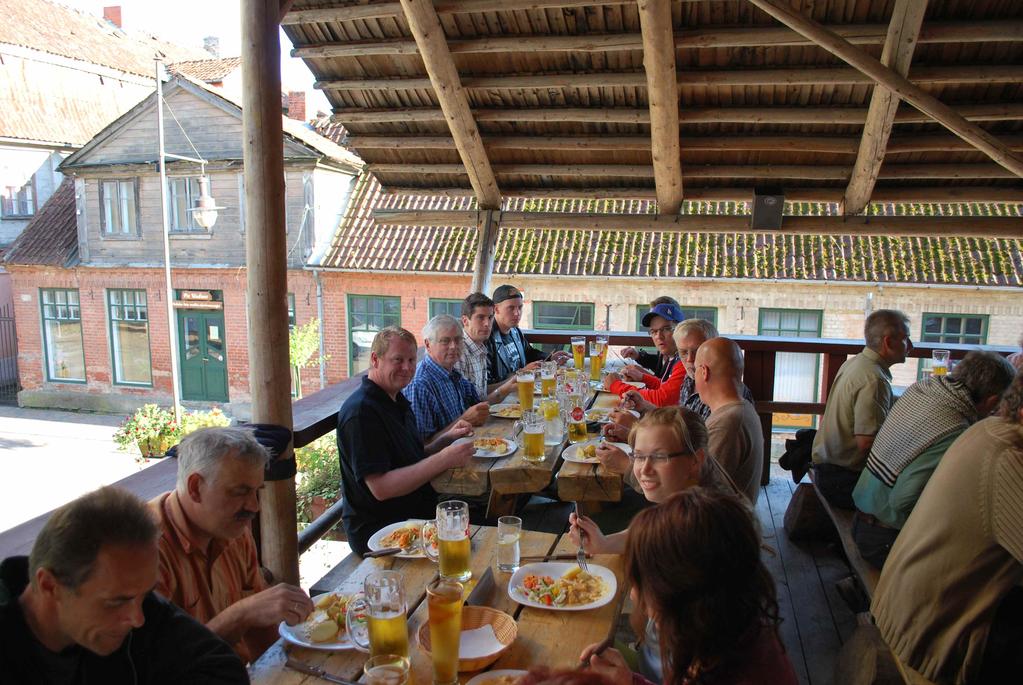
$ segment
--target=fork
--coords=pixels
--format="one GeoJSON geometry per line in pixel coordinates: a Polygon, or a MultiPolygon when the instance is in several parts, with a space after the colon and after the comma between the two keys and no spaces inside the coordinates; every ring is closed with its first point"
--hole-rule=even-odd
{"type": "MultiPolygon", "coordinates": [[[[583,544],[586,535],[581,527],[579,529],[579,536],[580,540],[576,556],[577,563],[583,571],[588,572],[588,565],[586,559],[587,556],[583,544]]],[[[581,516],[580,509],[578,501],[573,503],[576,516],[578,521],[581,516]]]]}

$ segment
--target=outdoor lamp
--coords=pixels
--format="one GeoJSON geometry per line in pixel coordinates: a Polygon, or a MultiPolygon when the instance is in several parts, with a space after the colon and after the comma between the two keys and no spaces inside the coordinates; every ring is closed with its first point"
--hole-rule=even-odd
{"type": "Polygon", "coordinates": [[[208,176],[204,174],[199,177],[199,195],[196,203],[196,207],[190,210],[194,215],[196,223],[202,228],[207,230],[213,227],[218,217],[218,210],[224,209],[215,205],[215,201],[210,194],[210,181],[208,176]]]}

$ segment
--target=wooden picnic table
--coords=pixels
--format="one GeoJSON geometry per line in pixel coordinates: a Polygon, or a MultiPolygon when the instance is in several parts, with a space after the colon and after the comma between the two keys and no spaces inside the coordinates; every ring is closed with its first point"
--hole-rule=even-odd
{"type": "MultiPolygon", "coordinates": [[[[568,442],[564,441],[547,447],[544,462],[530,462],[525,459],[521,447],[509,456],[498,459],[476,458],[467,466],[446,471],[432,480],[431,484],[438,493],[480,497],[490,495],[489,517],[511,513],[516,495],[539,492],[547,487],[556,472],[558,496],[564,501],[621,501],[622,476],[606,470],[603,466],[565,462],[558,471],[561,454],[568,442]]],[[[492,415],[483,426],[476,429],[475,436],[505,438],[515,441],[516,421],[492,415]]],[[[613,408],[619,399],[612,393],[597,392],[589,407],[608,409],[613,408]]],[[[539,403],[540,397],[534,397],[535,403],[539,403]]]]}
{"type": "MultiPolygon", "coordinates": [[[[608,567],[617,577],[618,588],[615,598],[603,607],[581,611],[547,610],[521,606],[508,596],[507,587],[511,574],[497,571],[497,528],[484,526],[471,529],[473,580],[478,579],[489,566],[494,572],[495,588],[484,604],[505,612],[517,619],[518,633],[515,641],[489,669],[525,669],[540,665],[558,668],[574,668],[581,651],[588,645],[603,640],[609,633],[628,594],[623,578],[623,558],[618,555],[597,555],[589,563],[608,567]]],[[[336,589],[341,592],[358,592],[367,574],[377,570],[392,569],[402,573],[408,600],[408,617],[412,682],[418,685],[432,682],[432,666],[429,658],[418,646],[417,634],[420,626],[429,619],[425,588],[437,575],[437,565],[426,559],[389,558],[362,560],[336,589]]],[[[332,652],[296,647],[279,640],[248,669],[254,685],[318,685],[323,680],[284,667],[288,654],[305,663],[320,667],[345,679],[358,680],[367,655],[355,650],[332,652]]],[[[571,553],[576,549],[568,536],[523,530],[519,548],[523,556],[571,553]]],[[[476,673],[459,673],[459,680],[463,684],[476,673]]]]}

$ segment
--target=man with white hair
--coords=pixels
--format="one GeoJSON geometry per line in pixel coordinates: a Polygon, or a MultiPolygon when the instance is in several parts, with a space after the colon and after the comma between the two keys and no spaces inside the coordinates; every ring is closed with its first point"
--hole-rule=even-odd
{"type": "Polygon", "coordinates": [[[865,349],[842,365],[827,399],[825,410],[812,446],[813,476],[818,489],[832,505],[851,510],[855,509],[852,495],[875,438],[892,405],[891,365],[904,362],[912,347],[908,317],[900,311],[883,309],[870,313],[864,326],[865,349]]]}
{"type": "Polygon", "coordinates": [[[463,341],[461,322],[450,315],[442,314],[432,318],[422,330],[427,353],[417,366],[413,380],[404,388],[403,393],[411,405],[420,436],[426,444],[428,451],[435,440],[461,419],[473,425],[482,425],[489,416],[489,404],[482,400],[474,384],[461,375],[455,368],[461,357],[463,341]]]}
{"type": "Polygon", "coordinates": [[[277,625],[283,620],[291,626],[304,621],[313,608],[311,600],[300,588],[282,583],[269,588],[261,572],[250,523],[259,513],[258,492],[263,488],[268,452],[247,429],[236,428],[204,428],[186,436],[177,447],[178,471],[176,489],[158,496],[149,503],[162,529],[159,541],[159,578],[155,589],[233,646],[243,661],[253,661],[277,639],[277,625]]]}

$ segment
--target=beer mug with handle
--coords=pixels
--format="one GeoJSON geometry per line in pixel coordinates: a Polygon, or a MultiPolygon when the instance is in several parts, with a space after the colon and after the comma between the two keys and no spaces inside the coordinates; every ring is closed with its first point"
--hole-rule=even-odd
{"type": "Polygon", "coordinates": [[[468,506],[466,502],[457,500],[448,500],[437,505],[435,521],[426,522],[423,527],[423,536],[425,540],[428,536],[428,529],[435,528],[438,545],[434,553],[432,545],[424,545],[424,550],[429,558],[439,563],[439,573],[442,578],[463,582],[471,578],[470,560],[469,519],[468,506]]]}
{"type": "Polygon", "coordinates": [[[401,573],[385,570],[372,573],[364,580],[364,594],[352,600],[346,608],[346,626],[349,635],[357,648],[373,655],[392,654],[408,657],[409,653],[408,629],[406,619],[407,603],[401,573]]]}
{"type": "Polygon", "coordinates": [[[520,440],[520,446],[523,450],[523,458],[527,461],[536,463],[543,462],[546,456],[545,436],[546,424],[543,412],[524,411],[517,427],[521,427],[520,440]]]}

